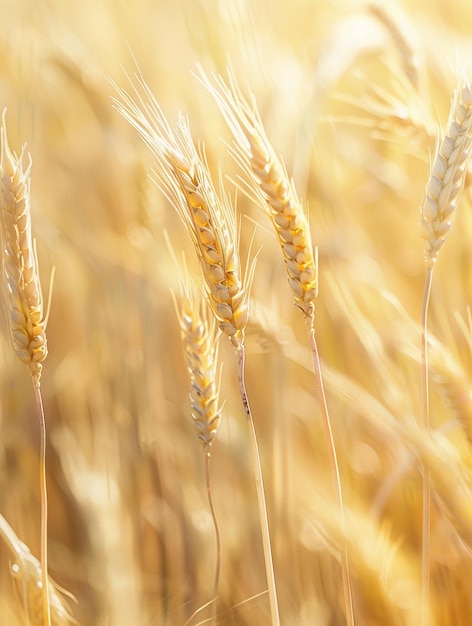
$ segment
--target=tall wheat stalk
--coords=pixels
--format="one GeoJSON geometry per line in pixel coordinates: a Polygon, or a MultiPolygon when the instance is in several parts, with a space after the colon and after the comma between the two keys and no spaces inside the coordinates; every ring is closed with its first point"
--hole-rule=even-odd
{"type": "Polygon", "coordinates": [[[213,590],[211,602],[212,607],[211,622],[216,624],[217,606],[221,561],[221,538],[211,490],[210,452],[220,420],[221,408],[219,402],[219,384],[217,378],[218,336],[214,317],[210,317],[207,312],[207,303],[198,289],[187,280],[184,284],[180,304],[177,308],[190,385],[189,397],[192,417],[197,436],[202,446],[205,463],[205,479],[208,502],[215,532],[216,554],[213,590]]]}
{"type": "Polygon", "coordinates": [[[1,191],[0,196],[1,210],[2,258],[3,279],[8,308],[10,331],[14,350],[19,359],[28,366],[32,379],[40,428],[40,485],[41,507],[41,554],[43,609],[44,624],[50,626],[51,622],[48,579],[48,553],[47,530],[48,511],[46,473],[46,427],[40,387],[42,364],[47,355],[47,346],[41,289],[35,243],[31,233],[30,184],[31,157],[24,168],[25,146],[18,156],[10,150],[7,137],[4,111],[0,136],[1,149],[0,156],[1,191]]]}
{"type": "MultiPolygon", "coordinates": [[[[234,136],[233,155],[247,175],[251,185],[270,218],[283,255],[289,286],[294,296],[295,305],[302,311],[308,330],[319,399],[331,466],[342,522],[347,535],[347,522],[335,443],[324,388],[315,331],[315,302],[318,292],[318,274],[317,251],[313,250],[307,217],[297,194],[293,181],[289,179],[285,166],[277,156],[267,136],[254,99],[250,102],[243,96],[234,79],[227,85],[221,77],[214,76],[213,83],[199,66],[199,79],[213,96],[234,136]]],[[[345,541],[340,549],[347,624],[354,624],[354,617],[347,545],[345,541]]]]}
{"type": "Polygon", "coordinates": [[[234,210],[227,197],[218,195],[211,179],[204,152],[195,148],[187,118],[180,114],[176,129],[171,128],[154,96],[142,77],[137,75],[138,86],[144,95],[134,86],[135,98],[115,85],[120,99],[115,99],[115,106],[124,118],[136,129],[155,157],[153,173],[154,181],[178,212],[191,236],[200,265],[211,309],[223,334],[227,335],[237,352],[240,395],[248,423],[253,454],[255,480],[272,622],[273,626],[279,626],[280,621],[262,467],[254,422],[245,385],[245,352],[244,337],[249,314],[248,298],[254,267],[252,262],[243,280],[241,273],[234,210]]]}
{"type": "MultiPolygon", "coordinates": [[[[471,154],[472,136],[472,91],[468,81],[462,78],[457,87],[453,100],[446,130],[433,162],[424,200],[421,211],[420,228],[424,243],[425,279],[421,317],[421,422],[429,441],[431,435],[430,428],[428,344],[428,312],[433,276],[433,270],[437,260],[439,251],[451,231],[460,194],[464,185],[468,162],[471,154]]],[[[430,620],[430,580],[431,490],[430,469],[424,462],[423,469],[422,590],[422,625],[427,626],[430,620]]]]}

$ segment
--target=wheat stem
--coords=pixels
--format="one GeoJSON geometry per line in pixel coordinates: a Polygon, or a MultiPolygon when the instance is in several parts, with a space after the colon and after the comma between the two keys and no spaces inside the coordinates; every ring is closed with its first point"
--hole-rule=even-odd
{"type": "MultiPolygon", "coordinates": [[[[344,504],[335,447],[324,390],[314,331],[314,316],[315,302],[318,292],[318,268],[317,249],[313,250],[307,217],[293,183],[289,178],[284,165],[276,154],[268,138],[257,110],[254,97],[250,103],[243,97],[234,79],[227,87],[222,78],[215,77],[215,88],[200,67],[200,80],[211,93],[233,134],[234,140],[233,156],[247,174],[272,223],[283,255],[289,286],[294,296],[295,305],[301,310],[308,325],[322,412],[333,475],[336,487],[344,528],[347,533],[344,504]]],[[[349,625],[354,623],[351,586],[346,543],[341,550],[341,557],[347,621],[349,625]]]]}
{"type": "Polygon", "coordinates": [[[344,594],[346,615],[346,619],[348,626],[353,626],[355,622],[352,595],[352,590],[347,545],[348,529],[348,525],[346,517],[338,462],[335,443],[328,408],[322,375],[319,353],[315,335],[314,314],[306,316],[306,322],[308,329],[312,353],[315,376],[317,383],[318,394],[330,462],[334,480],[342,522],[344,540],[340,551],[344,594]]]}
{"type": "Polygon", "coordinates": [[[43,611],[44,623],[50,626],[51,622],[50,611],[50,604],[48,578],[48,502],[47,491],[46,468],[46,428],[45,417],[39,381],[33,380],[33,384],[40,429],[40,488],[41,510],[41,558],[42,578],[43,600],[43,611]]]}
{"type": "Polygon", "coordinates": [[[263,548],[270,606],[272,622],[272,626],[280,626],[280,620],[271,545],[270,533],[267,510],[263,477],[260,453],[255,426],[250,406],[245,383],[245,347],[242,343],[237,349],[238,367],[238,378],[241,398],[248,422],[249,434],[253,451],[254,472],[256,491],[258,503],[263,548]]]}
{"type": "MultiPolygon", "coordinates": [[[[205,482],[209,506],[215,532],[216,552],[215,569],[213,590],[211,603],[212,607],[212,621],[216,624],[217,606],[221,557],[221,538],[212,496],[210,475],[210,449],[215,438],[220,419],[219,392],[216,369],[218,354],[217,340],[218,336],[214,317],[209,317],[207,304],[200,293],[189,280],[182,284],[183,296],[178,313],[190,384],[189,396],[192,416],[197,436],[203,448],[205,463],[205,482]]],[[[197,612],[205,608],[201,607],[197,612]]]]}
{"type": "Polygon", "coordinates": [[[41,511],[41,559],[42,573],[43,619],[45,626],[50,626],[51,622],[48,580],[47,508],[46,462],[46,427],[40,391],[40,380],[43,362],[47,355],[47,346],[41,289],[35,243],[31,233],[30,183],[31,157],[26,168],[23,167],[24,147],[19,157],[9,149],[5,121],[6,112],[4,111],[0,134],[1,150],[0,161],[1,183],[1,219],[3,279],[9,310],[10,331],[14,350],[19,359],[29,367],[33,383],[40,427],[40,489],[41,511]]]}
{"type": "Polygon", "coordinates": [[[198,622],[195,626],[211,623],[216,626],[218,609],[217,603],[219,590],[219,584],[221,564],[221,540],[218,522],[214,505],[211,487],[210,453],[205,451],[205,482],[209,506],[215,534],[215,553],[216,553],[214,578],[212,598],[206,603],[193,612],[191,616],[186,621],[184,626],[189,626],[192,622],[194,618],[207,608],[211,607],[211,617],[198,622]]]}
{"type": "Polygon", "coordinates": [[[215,534],[215,566],[213,590],[212,610],[211,615],[212,623],[216,625],[217,615],[217,602],[219,585],[221,562],[221,540],[218,522],[214,505],[211,487],[210,459],[210,455],[208,452],[205,456],[205,477],[207,496],[215,534]]]}
{"type": "MultiPolygon", "coordinates": [[[[472,136],[472,89],[465,79],[461,77],[452,102],[447,128],[437,151],[432,167],[421,212],[420,227],[424,241],[425,279],[421,316],[421,423],[425,431],[426,439],[430,439],[430,424],[428,370],[428,310],[431,292],[433,272],[440,251],[451,231],[459,198],[464,185],[468,162],[471,156],[472,136]]],[[[430,470],[427,463],[423,463],[422,537],[422,626],[428,626],[430,617],[431,525],[431,489],[430,470]]]]}
{"type": "MultiPolygon", "coordinates": [[[[427,461],[423,462],[422,497],[422,593],[421,603],[422,626],[428,626],[429,622],[430,602],[430,563],[431,559],[430,550],[431,528],[431,482],[429,465],[427,461]]],[[[433,272],[433,264],[426,268],[421,317],[421,404],[421,421],[428,443],[430,438],[429,386],[428,343],[428,313],[431,291],[433,272]]]]}

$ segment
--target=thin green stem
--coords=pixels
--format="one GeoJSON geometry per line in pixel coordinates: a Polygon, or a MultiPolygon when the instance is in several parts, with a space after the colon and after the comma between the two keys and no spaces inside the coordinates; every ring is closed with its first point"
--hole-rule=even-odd
{"type": "Polygon", "coordinates": [[[270,536],[261,462],[255,427],[250,407],[245,384],[245,352],[244,343],[237,348],[238,362],[238,375],[241,397],[245,412],[247,417],[253,454],[255,481],[259,511],[265,565],[272,622],[272,626],[280,626],[280,621],[276,588],[274,571],[270,536]]]}
{"type": "Polygon", "coordinates": [[[346,616],[347,626],[354,626],[355,622],[352,595],[352,590],[347,546],[348,528],[344,505],[340,475],[335,443],[330,420],[322,376],[319,354],[315,335],[314,318],[314,313],[306,317],[306,320],[309,333],[315,376],[317,383],[318,394],[330,462],[341,515],[342,524],[344,539],[340,551],[346,616]]]}
{"type": "Polygon", "coordinates": [[[43,620],[44,626],[51,626],[50,604],[48,578],[48,504],[46,474],[46,425],[39,380],[33,377],[33,384],[38,415],[40,428],[40,456],[39,460],[40,466],[40,491],[41,513],[41,568],[42,586],[43,608],[43,620]]]}
{"type": "MultiPolygon", "coordinates": [[[[431,484],[429,467],[427,462],[423,462],[423,471],[422,490],[423,494],[422,507],[422,597],[421,604],[422,626],[428,626],[430,619],[430,562],[431,512],[431,484]]],[[[430,436],[430,427],[428,361],[428,310],[430,298],[434,265],[430,264],[426,268],[421,317],[421,424],[424,429],[428,444],[430,436]]]]}

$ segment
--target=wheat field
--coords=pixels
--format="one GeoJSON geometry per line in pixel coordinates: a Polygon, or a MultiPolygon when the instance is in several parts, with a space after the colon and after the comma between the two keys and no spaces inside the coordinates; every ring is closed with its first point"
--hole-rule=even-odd
{"type": "MultiPolygon", "coordinates": [[[[77,623],[87,626],[276,625],[252,443],[241,392],[237,342],[221,332],[216,352],[197,357],[204,325],[213,337],[211,309],[192,319],[204,304],[193,294],[181,310],[182,286],[204,283],[189,228],[156,181],[156,157],[116,105],[141,75],[172,129],[185,118],[215,187],[233,212],[237,266],[247,298],[238,332],[244,334],[245,382],[260,453],[280,623],[284,626],[341,626],[350,622],[342,587],[348,564],[354,623],[358,626],[466,626],[472,614],[470,579],[472,556],[472,187],[466,170],[449,213],[441,213],[448,235],[434,264],[425,338],[422,319],[427,270],[420,219],[433,163],[445,132],[455,91],[472,77],[472,5],[466,0],[396,0],[381,2],[334,0],[0,0],[0,105],[11,151],[31,154],[31,213],[47,326],[48,357],[42,364],[41,388],[47,434],[48,572],[57,585],[49,602],[65,602],[63,611],[51,609],[51,625],[77,623]],[[339,504],[304,306],[286,283],[291,250],[274,228],[218,104],[201,75],[235,81],[249,101],[253,93],[264,129],[302,205],[318,269],[314,327],[344,503],[339,504]],[[197,329],[196,348],[186,348],[182,315],[197,329]],[[207,386],[211,418],[201,417],[199,405],[207,386]],[[216,381],[195,375],[200,362],[216,381]],[[210,503],[219,528],[218,543],[210,503]]],[[[41,609],[41,552],[40,429],[30,373],[11,348],[9,299],[2,291],[0,361],[0,626],[48,624],[41,609]],[[27,585],[21,571],[21,553],[33,572],[27,585]]]]}

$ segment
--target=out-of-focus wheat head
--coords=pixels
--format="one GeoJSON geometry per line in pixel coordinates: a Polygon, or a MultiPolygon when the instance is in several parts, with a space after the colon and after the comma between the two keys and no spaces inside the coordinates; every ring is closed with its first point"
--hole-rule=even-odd
{"type": "Polygon", "coordinates": [[[422,67],[419,58],[419,53],[417,43],[408,32],[409,23],[393,4],[389,6],[385,3],[373,1],[367,5],[367,9],[384,25],[397,49],[402,60],[404,73],[407,78],[416,91],[420,91],[423,79],[421,72],[422,67]]]}
{"type": "Polygon", "coordinates": [[[263,204],[267,209],[276,233],[284,258],[289,285],[295,296],[295,304],[308,316],[313,315],[314,303],[318,290],[318,271],[316,255],[313,250],[307,217],[292,180],[288,176],[285,166],[277,156],[268,138],[254,100],[250,103],[241,93],[233,79],[228,87],[222,78],[215,78],[215,87],[200,68],[201,80],[214,97],[234,136],[234,156],[249,176],[254,185],[263,204]]]}
{"type": "Polygon", "coordinates": [[[0,153],[2,249],[3,277],[8,305],[11,336],[15,352],[19,359],[29,367],[33,379],[39,382],[43,362],[47,355],[47,346],[41,289],[39,278],[35,242],[31,233],[30,188],[31,157],[29,155],[26,168],[23,163],[25,155],[25,146],[19,156],[10,150],[7,137],[4,112],[0,134],[1,149],[0,153]]]}
{"type": "Polygon", "coordinates": [[[181,114],[175,130],[171,129],[160,107],[146,83],[139,77],[139,85],[145,93],[141,98],[136,90],[136,101],[122,89],[117,88],[121,100],[115,100],[115,106],[125,119],[131,123],[151,150],[155,158],[153,173],[156,183],[179,213],[191,236],[199,260],[209,297],[209,302],[222,330],[236,347],[242,343],[248,319],[247,289],[240,275],[240,262],[238,254],[234,212],[227,197],[219,197],[212,182],[203,149],[197,150],[193,142],[187,118],[181,114]]]}
{"type": "MultiPolygon", "coordinates": [[[[0,535],[11,550],[14,557],[11,567],[11,571],[14,578],[20,601],[27,616],[29,626],[43,626],[43,610],[42,575],[40,562],[31,553],[29,549],[17,536],[4,517],[0,515],[0,535]]],[[[71,616],[69,608],[56,583],[50,578],[48,578],[51,619],[52,626],[64,626],[72,623],[77,624],[76,620],[71,616]]]]}
{"type": "Polygon", "coordinates": [[[217,380],[217,331],[214,317],[209,315],[206,301],[194,285],[186,284],[182,288],[179,316],[182,340],[185,352],[187,368],[190,380],[190,395],[191,413],[198,438],[202,444],[205,455],[209,455],[209,451],[216,434],[220,419],[219,390],[217,380]]]}
{"type": "Polygon", "coordinates": [[[424,248],[425,263],[430,267],[436,262],[439,251],[451,231],[458,199],[464,185],[467,164],[471,154],[472,136],[472,90],[469,83],[466,79],[462,79],[456,90],[447,127],[433,163],[421,214],[420,225],[422,237],[425,241],[424,248]]]}

